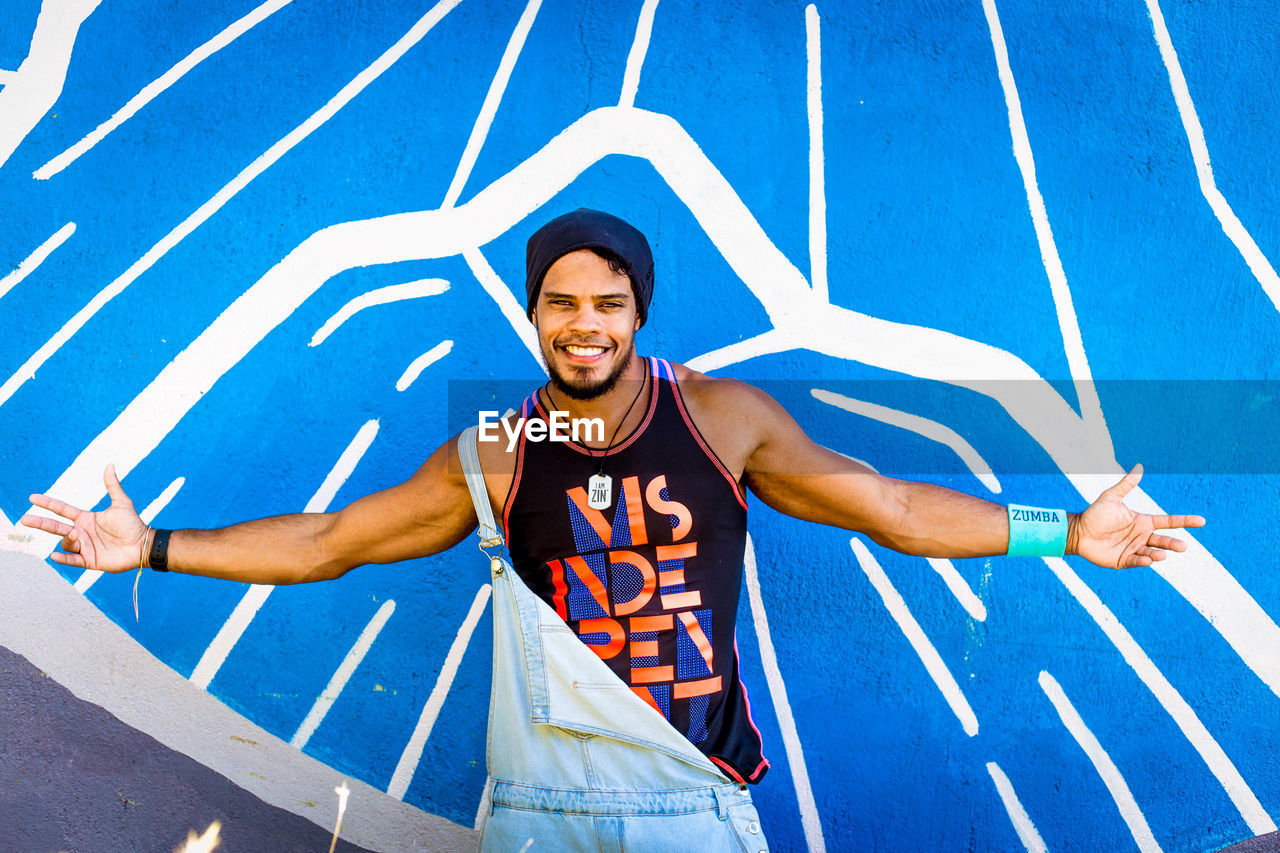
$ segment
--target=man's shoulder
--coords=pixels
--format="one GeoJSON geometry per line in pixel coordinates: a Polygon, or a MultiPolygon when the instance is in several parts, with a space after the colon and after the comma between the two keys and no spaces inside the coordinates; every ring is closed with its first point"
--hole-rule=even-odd
{"type": "Polygon", "coordinates": [[[753,454],[789,421],[789,416],[768,394],[752,385],[732,378],[711,377],[682,365],[672,364],[673,370],[690,415],[698,429],[735,479],[741,479],[753,454]]]}

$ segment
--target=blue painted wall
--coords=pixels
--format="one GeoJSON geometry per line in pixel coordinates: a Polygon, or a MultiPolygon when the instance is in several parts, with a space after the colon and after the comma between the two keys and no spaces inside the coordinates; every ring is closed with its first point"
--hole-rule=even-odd
{"type": "MultiPolygon", "coordinates": [[[[1144,493],[1168,511],[1206,514],[1195,567],[1220,566],[1234,580],[1212,622],[1156,571],[1110,572],[1068,561],[1204,725],[1265,815],[1248,822],[1175,719],[1092,615],[1042,560],[968,560],[954,566],[987,607],[985,621],[967,614],[928,562],[870,548],[980,722],[968,735],[840,532],[794,523],[753,502],[751,524],[769,627],[828,849],[1018,849],[1022,844],[987,765],[998,764],[1049,849],[1131,849],[1130,822],[1040,684],[1048,671],[1107,754],[1163,850],[1206,851],[1261,832],[1280,808],[1277,676],[1258,660],[1279,660],[1280,575],[1274,570],[1280,332],[1273,273],[1253,271],[1205,197],[1147,4],[996,2],[1039,185],[1113,451],[1082,471],[1053,455],[1082,432],[1066,418],[1056,445],[1019,407],[1048,382],[1080,413],[1063,327],[1011,141],[1010,115],[982,2],[819,3],[828,297],[846,312],[816,312],[758,263],[766,258],[812,280],[805,3],[658,2],[634,106],[670,119],[629,154],[547,148],[583,116],[640,133],[650,118],[591,112],[618,105],[642,3],[547,0],[540,6],[456,203],[484,221],[446,214],[409,220],[408,232],[455,248],[417,252],[388,219],[357,239],[329,226],[441,208],[525,4],[462,0],[400,57],[318,126],[303,125],[432,9],[431,2],[295,0],[218,50],[55,175],[32,177],[186,56],[255,7],[251,0],[190,3],[112,0],[91,11],[74,37],[49,109],[19,121],[51,75],[0,77],[0,123],[15,145],[0,167],[0,380],[0,511],[12,522],[30,494],[62,482],[67,498],[98,498],[84,472],[116,459],[139,507],[186,478],[156,520],[161,526],[215,526],[305,507],[363,424],[376,418],[378,433],[334,498],[334,507],[406,477],[449,434],[451,381],[537,384],[541,370],[461,252],[475,247],[520,302],[525,237],[546,218],[581,205],[610,209],[644,229],[655,248],[658,290],[639,349],[765,385],[820,441],[894,475],[930,480],[1002,501],[1081,508],[1080,476],[1145,462],[1144,493]],[[821,403],[815,387],[943,424],[971,444],[1001,485],[997,495],[948,447],[907,428],[821,403]],[[219,330],[202,364],[226,357],[205,391],[184,377],[191,404],[143,391],[209,328],[219,330]],[[424,278],[449,282],[441,294],[361,310],[315,347],[311,336],[351,298],[424,278]],[[265,299],[231,332],[214,321],[260,280],[282,293],[309,279],[315,292],[265,299]],[[139,424],[174,419],[153,441],[114,424],[136,400],[139,424]],[[402,391],[396,385],[412,361],[447,340],[452,347],[402,391]],[[967,353],[996,381],[983,393],[957,386],[967,353]],[[69,221],[76,229],[29,272],[18,266],[69,221]],[[777,327],[794,335],[778,345],[719,351],[777,327]],[[128,282],[62,339],[57,333],[107,288],[128,282]],[[316,263],[300,271],[281,261],[305,243],[316,263]],[[1251,652],[1230,626],[1262,626],[1251,652]],[[514,172],[548,187],[492,185],[514,172]],[[254,329],[272,305],[281,318],[254,329]],[[1012,358],[1029,370],[1012,382],[1012,358]]],[[[379,788],[386,787],[486,569],[470,547],[403,565],[364,568],[335,583],[274,591],[208,687],[256,723],[288,740],[382,601],[397,608],[305,751],[379,788]]],[[[1276,23],[1266,4],[1165,2],[1159,6],[1208,147],[1216,188],[1264,259],[1280,259],[1276,23]]],[[[475,631],[405,800],[469,826],[483,785],[488,620],[475,631]]],[[[112,576],[87,589],[89,599],[179,673],[190,674],[245,591],[237,585],[179,576],[143,578],[141,623],[133,620],[130,576],[112,576]]],[[[757,796],[775,850],[806,849],[800,774],[783,747],[779,693],[765,682],[756,620],[744,599],[738,639],[754,710],[774,765],[757,796]]],[[[17,72],[36,47],[38,1],[19,0],[0,9],[0,70],[17,72]]]]}

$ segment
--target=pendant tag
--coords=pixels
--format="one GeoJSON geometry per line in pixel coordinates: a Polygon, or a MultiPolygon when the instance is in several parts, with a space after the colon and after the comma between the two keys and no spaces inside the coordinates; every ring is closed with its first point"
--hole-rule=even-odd
{"type": "Polygon", "coordinates": [[[612,502],[612,479],[610,475],[598,474],[590,477],[588,487],[588,507],[597,510],[603,510],[609,508],[612,502]]]}

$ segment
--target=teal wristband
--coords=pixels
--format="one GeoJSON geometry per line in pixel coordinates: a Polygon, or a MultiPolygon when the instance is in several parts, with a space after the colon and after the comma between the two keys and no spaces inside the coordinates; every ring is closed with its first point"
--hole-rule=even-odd
{"type": "Polygon", "coordinates": [[[1009,533],[1007,556],[1064,556],[1068,531],[1067,512],[1059,509],[1047,509],[1016,505],[1008,505],[1009,533]]]}

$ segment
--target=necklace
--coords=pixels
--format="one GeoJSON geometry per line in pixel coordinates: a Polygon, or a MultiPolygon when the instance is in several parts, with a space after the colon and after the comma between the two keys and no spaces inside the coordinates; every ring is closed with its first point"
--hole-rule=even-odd
{"type": "MultiPolygon", "coordinates": [[[[648,377],[646,373],[638,390],[616,427],[607,447],[603,448],[597,458],[593,448],[584,445],[589,455],[600,460],[596,474],[588,479],[588,507],[597,510],[607,509],[612,503],[612,478],[604,473],[605,462],[608,454],[617,446],[614,442],[620,430],[648,383],[648,377]]],[[[549,383],[545,388],[549,403],[556,407],[549,383]]]]}

